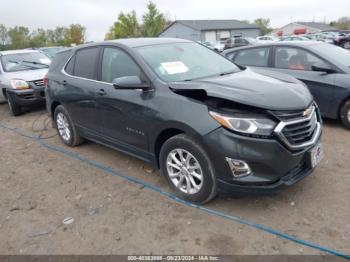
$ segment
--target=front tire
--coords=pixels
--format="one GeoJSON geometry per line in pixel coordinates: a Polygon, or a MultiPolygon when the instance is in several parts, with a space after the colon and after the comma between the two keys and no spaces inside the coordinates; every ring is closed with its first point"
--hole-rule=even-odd
{"type": "Polygon", "coordinates": [[[13,98],[9,95],[7,95],[7,100],[9,108],[10,113],[14,116],[17,116],[21,114],[22,113],[21,106],[16,103],[13,98]]]}
{"type": "Polygon", "coordinates": [[[340,111],[340,118],[344,126],[348,129],[350,129],[350,100],[349,100],[345,102],[340,111]]]}
{"type": "Polygon", "coordinates": [[[341,45],[343,48],[349,50],[350,48],[350,41],[344,41],[341,45]]]}
{"type": "Polygon", "coordinates": [[[160,163],[161,171],[167,180],[170,186],[175,192],[178,197],[190,202],[202,204],[209,201],[216,196],[217,191],[215,173],[211,161],[202,146],[192,138],[184,134],[180,134],[173,137],[166,141],[163,145],[160,152],[160,163]]]}
{"type": "Polygon", "coordinates": [[[58,135],[63,143],[71,147],[77,146],[83,142],[83,140],[79,135],[68,113],[62,105],[60,105],[56,107],[54,114],[54,120],[58,135]]]}

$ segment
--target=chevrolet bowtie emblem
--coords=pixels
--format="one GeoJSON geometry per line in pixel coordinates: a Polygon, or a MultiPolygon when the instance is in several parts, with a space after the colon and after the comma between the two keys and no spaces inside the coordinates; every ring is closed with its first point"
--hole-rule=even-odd
{"type": "Polygon", "coordinates": [[[311,116],[313,109],[312,111],[312,107],[311,107],[307,109],[303,112],[303,116],[306,117],[310,117],[310,114],[311,116]]]}

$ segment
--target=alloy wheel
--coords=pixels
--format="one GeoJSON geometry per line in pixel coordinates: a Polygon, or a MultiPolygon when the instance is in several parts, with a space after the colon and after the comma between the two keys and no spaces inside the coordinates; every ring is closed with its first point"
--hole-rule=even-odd
{"type": "Polygon", "coordinates": [[[57,114],[56,121],[57,126],[59,133],[63,140],[68,142],[69,141],[71,137],[71,133],[69,125],[69,123],[66,116],[62,113],[61,112],[57,114]]]}
{"type": "Polygon", "coordinates": [[[193,194],[198,193],[201,189],[203,185],[203,172],[198,160],[194,157],[191,153],[184,149],[174,149],[167,155],[166,165],[169,177],[172,182],[178,189],[187,194],[193,194]]]}

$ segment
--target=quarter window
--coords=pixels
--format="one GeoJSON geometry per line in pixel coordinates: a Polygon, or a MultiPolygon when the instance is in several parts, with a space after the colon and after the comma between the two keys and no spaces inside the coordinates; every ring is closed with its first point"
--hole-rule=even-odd
{"type": "Polygon", "coordinates": [[[74,73],[74,66],[75,56],[73,56],[69,61],[65,68],[66,73],[70,74],[68,75],[73,75],[74,73]]]}
{"type": "Polygon", "coordinates": [[[77,52],[75,56],[75,60],[74,73],[75,76],[81,77],[89,79],[96,79],[96,65],[98,58],[99,53],[99,49],[97,48],[85,48],[78,51],[77,52]]]}
{"type": "Polygon", "coordinates": [[[255,66],[265,67],[268,66],[269,52],[269,48],[252,48],[254,49],[249,49],[238,52],[234,60],[234,62],[240,65],[255,66]]]}
{"type": "Polygon", "coordinates": [[[101,81],[105,82],[112,83],[113,79],[126,76],[137,76],[141,78],[141,73],[140,69],[130,56],[123,51],[119,49],[115,48],[105,48],[103,54],[102,66],[101,75],[101,81]]]}
{"type": "Polygon", "coordinates": [[[322,60],[309,52],[306,51],[298,48],[283,47],[279,47],[276,49],[275,62],[275,67],[277,68],[297,70],[311,71],[312,69],[312,65],[316,64],[317,63],[324,63],[322,60]]]}

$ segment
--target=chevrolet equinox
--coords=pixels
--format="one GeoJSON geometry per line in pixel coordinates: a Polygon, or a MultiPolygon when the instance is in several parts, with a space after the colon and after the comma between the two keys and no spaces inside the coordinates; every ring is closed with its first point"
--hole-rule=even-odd
{"type": "Polygon", "coordinates": [[[132,155],[159,167],[171,187],[179,197],[192,202],[203,203],[213,198],[218,192],[239,194],[276,192],[297,182],[312,172],[323,156],[320,141],[322,126],[319,110],[308,90],[303,83],[289,76],[275,72],[255,73],[248,68],[237,66],[222,56],[204,46],[187,40],[164,38],[138,38],[117,40],[80,46],[59,52],[53,61],[48,74],[46,94],[47,107],[63,143],[69,146],[75,146],[87,139],[132,155]]]}

